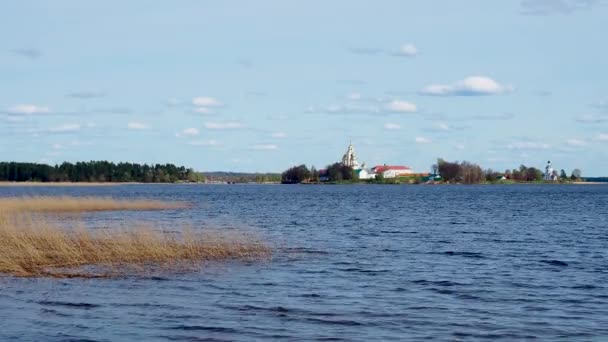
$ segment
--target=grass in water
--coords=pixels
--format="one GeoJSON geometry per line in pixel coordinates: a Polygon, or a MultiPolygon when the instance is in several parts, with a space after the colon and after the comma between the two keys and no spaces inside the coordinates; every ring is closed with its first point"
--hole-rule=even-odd
{"type": "MultiPolygon", "coordinates": [[[[29,205],[14,205],[19,199],[0,199],[0,204],[12,203],[11,211],[1,205],[0,218],[0,273],[26,277],[40,276],[63,277],[107,277],[127,275],[135,272],[161,268],[169,270],[175,270],[213,260],[243,259],[247,260],[267,258],[270,254],[270,248],[253,236],[237,232],[201,232],[185,229],[178,232],[166,232],[150,227],[141,226],[130,229],[88,229],[81,225],[75,224],[76,228],[68,228],[61,226],[49,216],[28,212],[29,210],[53,212],[81,211],[86,207],[96,210],[111,210],[107,203],[113,203],[117,209],[126,209],[124,203],[104,199],[98,200],[88,197],[87,204],[75,205],[72,199],[64,198],[56,199],[54,205],[52,198],[29,198],[21,200],[29,205]],[[43,203],[46,209],[30,209],[32,203],[43,203]]],[[[131,207],[133,209],[143,209],[142,205],[131,207]]]]}
{"type": "Polygon", "coordinates": [[[107,197],[73,197],[65,196],[59,197],[33,196],[31,197],[10,197],[0,198],[0,211],[9,212],[74,212],[97,211],[134,210],[151,210],[178,209],[187,207],[184,203],[171,203],[154,200],[120,200],[107,197]]]}

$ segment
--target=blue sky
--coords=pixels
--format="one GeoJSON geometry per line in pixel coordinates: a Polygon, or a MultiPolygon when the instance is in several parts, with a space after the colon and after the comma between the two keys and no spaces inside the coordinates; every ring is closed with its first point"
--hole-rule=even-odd
{"type": "Polygon", "coordinates": [[[4,3],[0,16],[0,159],[52,163],[65,161],[100,160],[182,164],[200,170],[281,171],[294,164],[304,163],[321,167],[338,160],[352,140],[360,159],[370,165],[383,163],[408,165],[419,171],[427,171],[438,156],[451,160],[467,160],[498,170],[525,165],[543,167],[549,158],[557,169],[581,168],[584,175],[608,175],[608,9],[608,2],[600,0],[427,1],[130,1],[15,1],[4,3]]]}

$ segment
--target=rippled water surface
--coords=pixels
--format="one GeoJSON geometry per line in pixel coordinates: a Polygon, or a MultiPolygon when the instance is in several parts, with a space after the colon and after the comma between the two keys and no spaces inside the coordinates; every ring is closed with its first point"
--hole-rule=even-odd
{"type": "Polygon", "coordinates": [[[0,196],[45,194],[62,195],[99,195],[126,198],[150,198],[191,202],[190,209],[156,212],[120,212],[87,214],[82,217],[91,224],[113,226],[133,219],[168,227],[185,224],[195,227],[252,229],[275,248],[272,261],[211,263],[196,272],[103,280],[28,279],[0,276],[0,340],[45,341],[83,340],[94,341],[163,341],[340,340],[488,340],[608,340],[608,186],[266,186],[131,185],[111,187],[0,187],[0,196]]]}

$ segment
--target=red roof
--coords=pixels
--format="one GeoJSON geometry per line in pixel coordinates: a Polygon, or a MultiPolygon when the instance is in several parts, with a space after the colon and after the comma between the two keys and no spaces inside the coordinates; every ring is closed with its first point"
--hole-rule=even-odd
{"type": "Polygon", "coordinates": [[[373,170],[378,173],[380,173],[389,170],[397,170],[401,171],[410,170],[410,168],[406,166],[400,166],[394,165],[396,166],[384,165],[378,165],[373,168],[373,170]]]}

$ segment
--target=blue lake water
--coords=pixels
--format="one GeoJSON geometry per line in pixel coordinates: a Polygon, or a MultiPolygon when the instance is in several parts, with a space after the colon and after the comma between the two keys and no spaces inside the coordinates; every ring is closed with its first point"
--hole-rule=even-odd
{"type": "Polygon", "coordinates": [[[92,225],[114,226],[136,221],[168,227],[188,225],[198,229],[245,229],[255,232],[274,247],[273,260],[260,262],[222,262],[207,264],[196,272],[116,279],[29,279],[0,276],[0,340],[35,341],[158,341],[225,341],[280,340],[359,341],[382,340],[526,340],[569,341],[608,340],[608,186],[538,185],[487,186],[409,186],[129,185],[106,187],[0,187],[0,196],[41,195],[109,196],[120,198],[145,198],[186,201],[193,205],[189,209],[154,212],[113,212],[85,214],[81,217],[92,225]]]}

